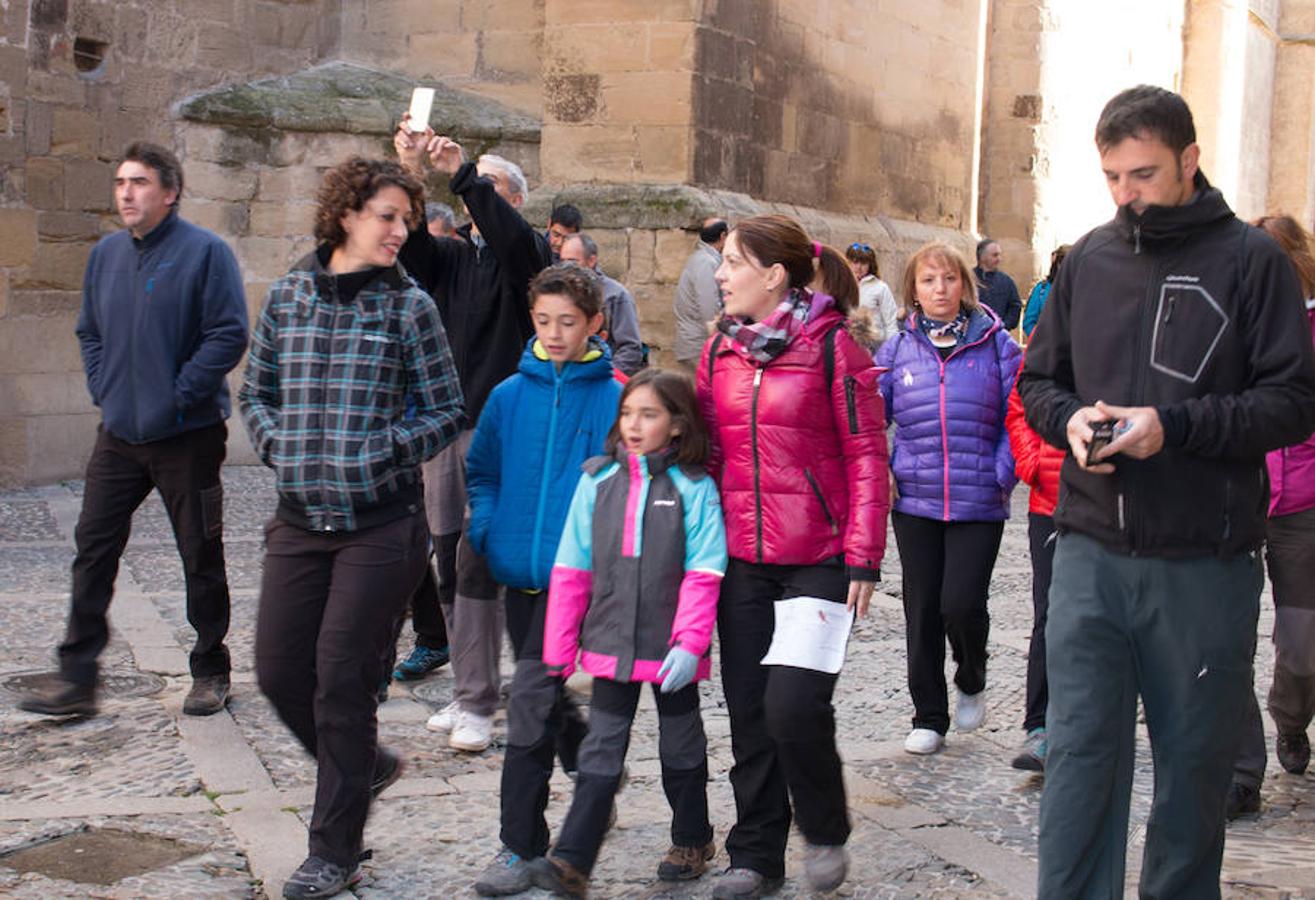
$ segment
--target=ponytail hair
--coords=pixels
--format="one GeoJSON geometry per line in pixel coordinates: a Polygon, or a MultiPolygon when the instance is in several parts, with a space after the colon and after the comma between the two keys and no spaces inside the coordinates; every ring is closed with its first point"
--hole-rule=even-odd
{"type": "Polygon", "coordinates": [[[733,230],[741,247],[765,268],[780,263],[785,270],[790,288],[804,291],[818,281],[821,290],[834,298],[837,309],[846,315],[859,304],[857,282],[844,256],[833,248],[811,241],[799,223],[785,216],[772,214],[751,217],[739,223],[733,230]]]}

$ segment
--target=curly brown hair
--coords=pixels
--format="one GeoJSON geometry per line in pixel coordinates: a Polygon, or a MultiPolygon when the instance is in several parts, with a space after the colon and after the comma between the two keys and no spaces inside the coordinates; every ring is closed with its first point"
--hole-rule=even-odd
{"type": "Polygon", "coordinates": [[[354,156],[326,172],[317,196],[317,208],[315,216],[314,235],[317,241],[335,248],[345,243],[347,236],[341,224],[342,217],[349,211],[358,211],[384,187],[395,186],[407,193],[410,203],[410,210],[406,217],[408,229],[415,229],[424,218],[424,186],[396,162],[370,159],[354,156]]]}

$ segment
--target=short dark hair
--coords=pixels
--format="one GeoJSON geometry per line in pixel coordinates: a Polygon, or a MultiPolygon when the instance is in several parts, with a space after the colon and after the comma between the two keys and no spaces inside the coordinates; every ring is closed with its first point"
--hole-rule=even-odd
{"type": "Polygon", "coordinates": [[[594,272],[570,262],[565,262],[545,268],[532,279],[529,285],[529,303],[532,310],[538,297],[549,294],[567,296],[587,318],[603,312],[603,295],[601,281],[594,272]]]}
{"type": "Polygon", "coordinates": [[[1140,85],[1121,92],[1107,102],[1100,115],[1095,130],[1095,140],[1098,150],[1103,152],[1130,137],[1141,138],[1153,137],[1161,141],[1177,155],[1197,140],[1192,113],[1185,101],[1179,94],[1157,86],[1140,85]]]}
{"type": "Polygon", "coordinates": [[[326,172],[318,193],[314,232],[317,242],[336,248],[346,242],[347,236],[341,225],[341,219],[348,211],[360,211],[366,202],[387,186],[396,186],[407,194],[410,207],[406,217],[407,228],[415,228],[424,216],[424,189],[421,183],[395,161],[370,160],[354,156],[326,172]]]}
{"type": "Polygon", "coordinates": [[[729,231],[729,224],[724,220],[719,219],[708,224],[703,227],[700,232],[699,237],[702,242],[709,244],[714,244],[719,240],[729,231]]]}
{"type": "Polygon", "coordinates": [[[166,190],[177,190],[177,196],[173,205],[177,208],[182,195],[184,180],[181,163],[174,153],[161,145],[148,142],[134,142],[127,147],[123,153],[119,164],[130,161],[139,163],[152,169],[157,173],[162,187],[166,190]]]}
{"type": "Polygon", "coordinates": [[[672,417],[672,424],[681,430],[673,442],[676,463],[682,465],[704,465],[708,457],[710,444],[707,427],[699,411],[693,381],[688,375],[674,370],[646,368],[631,376],[623,389],[617,408],[618,414],[606,438],[605,453],[614,454],[621,441],[620,426],[620,411],[627,398],[638,388],[646,386],[652,389],[659,401],[672,417]]]}
{"type": "Polygon", "coordinates": [[[986,248],[992,244],[999,243],[994,239],[989,237],[985,237],[976,244],[975,259],[980,262],[982,255],[986,248]]]}
{"type": "Polygon", "coordinates": [[[564,227],[578,232],[583,226],[583,216],[580,210],[572,204],[564,203],[553,207],[550,214],[549,225],[558,224],[564,227]]]}

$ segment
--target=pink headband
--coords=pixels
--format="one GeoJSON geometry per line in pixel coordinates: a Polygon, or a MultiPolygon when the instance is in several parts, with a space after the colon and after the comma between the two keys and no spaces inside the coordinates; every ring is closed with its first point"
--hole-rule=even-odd
{"type": "Polygon", "coordinates": [[[819,242],[814,241],[812,245],[813,249],[813,255],[815,259],[820,259],[823,251],[823,245],[819,242]]]}

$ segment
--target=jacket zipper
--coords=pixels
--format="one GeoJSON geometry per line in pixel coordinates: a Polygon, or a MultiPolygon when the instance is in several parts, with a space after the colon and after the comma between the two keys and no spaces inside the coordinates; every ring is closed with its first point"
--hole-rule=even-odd
{"type": "Polygon", "coordinates": [[[943,521],[950,521],[950,470],[948,446],[948,432],[946,410],[945,359],[941,359],[940,363],[939,378],[939,413],[942,449],[943,469],[943,521]]]}
{"type": "Polygon", "coordinates": [[[1133,227],[1134,245],[1134,255],[1140,255],[1141,251],[1141,244],[1140,240],[1141,236],[1141,227],[1139,223],[1133,227]]]}
{"type": "Polygon", "coordinates": [[[839,534],[838,526],[834,518],[830,512],[820,488],[814,476],[808,468],[804,468],[804,473],[805,477],[809,484],[811,489],[819,503],[833,535],[839,534]]]}
{"type": "Polygon", "coordinates": [[[845,375],[844,382],[849,431],[850,434],[858,434],[858,428],[856,406],[856,379],[851,375],[845,375]]]}
{"type": "Polygon", "coordinates": [[[563,373],[554,367],[554,397],[550,415],[547,444],[545,450],[543,474],[541,481],[530,551],[531,574],[538,572],[539,556],[539,540],[542,530],[548,490],[550,465],[555,447],[556,424],[560,402],[563,373]]]}
{"type": "Polygon", "coordinates": [[[1231,478],[1225,480],[1224,511],[1224,519],[1223,530],[1220,541],[1227,542],[1231,536],[1231,511],[1233,494],[1231,478]]]}
{"type": "MultiPolygon", "coordinates": [[[[1142,363],[1149,358],[1150,349],[1147,343],[1154,332],[1159,310],[1155,302],[1159,277],[1159,267],[1152,262],[1150,268],[1147,291],[1143,299],[1143,308],[1139,317],[1143,324],[1137,331],[1134,360],[1135,361],[1132,406],[1144,405],[1145,382],[1148,366],[1142,363]]],[[[1119,493],[1120,512],[1119,530],[1126,534],[1130,555],[1138,555],[1137,535],[1139,530],[1131,526],[1137,522],[1136,508],[1129,502],[1125,511],[1124,493],[1119,493]]],[[[1135,253],[1140,254],[1140,224],[1134,227],[1135,253]]],[[[1126,475],[1117,473],[1125,488],[1133,488],[1126,475]]]]}
{"type": "MultiPolygon", "coordinates": [[[[329,422],[329,392],[331,381],[331,366],[338,314],[338,305],[336,293],[336,280],[330,279],[330,289],[334,294],[329,305],[330,313],[330,325],[328,345],[324,359],[321,422],[325,423],[329,422]]],[[[321,428],[321,445],[319,449],[320,465],[321,502],[324,509],[325,522],[322,528],[323,532],[333,532],[332,513],[328,500],[329,494],[326,469],[323,464],[326,451],[324,444],[324,432],[321,428]]]]}
{"type": "Polygon", "coordinates": [[[758,564],[763,562],[763,523],[761,489],[761,477],[758,444],[758,433],[757,410],[760,387],[765,369],[761,367],[755,370],[751,403],[751,445],[753,460],[754,480],[756,544],[756,555],[758,564]]]}

